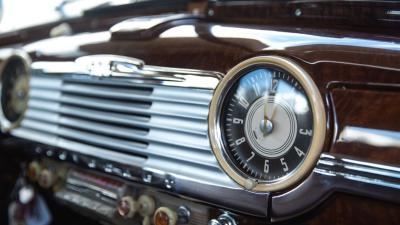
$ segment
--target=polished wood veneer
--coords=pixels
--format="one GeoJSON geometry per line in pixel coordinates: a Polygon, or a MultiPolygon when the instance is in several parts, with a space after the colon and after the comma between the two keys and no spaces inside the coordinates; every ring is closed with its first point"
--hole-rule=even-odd
{"type": "Polygon", "coordinates": [[[215,2],[210,4],[210,16],[218,21],[231,23],[234,22],[253,24],[262,24],[286,26],[292,27],[296,26],[300,28],[308,27],[319,28],[336,28],[353,32],[356,31],[362,31],[372,33],[399,34],[399,29],[394,29],[400,25],[400,17],[392,12],[398,10],[400,3],[397,1],[359,1],[355,0],[341,1],[305,0],[307,1],[252,1],[252,4],[248,1],[224,2],[215,2]]]}
{"type": "Polygon", "coordinates": [[[400,206],[395,204],[387,203],[389,202],[380,201],[344,194],[337,194],[331,198],[324,204],[320,208],[320,210],[315,211],[313,215],[308,215],[313,218],[303,224],[314,225],[320,225],[324,224],[337,225],[367,225],[376,224],[395,225],[400,224],[400,206]]]}
{"type": "Polygon", "coordinates": [[[336,126],[334,141],[331,152],[350,156],[354,156],[364,160],[387,164],[400,165],[400,148],[399,143],[400,139],[400,97],[400,88],[395,86],[358,85],[358,86],[336,84],[330,91],[330,95],[332,100],[336,126]],[[349,133],[348,131],[357,133],[349,133]]]}

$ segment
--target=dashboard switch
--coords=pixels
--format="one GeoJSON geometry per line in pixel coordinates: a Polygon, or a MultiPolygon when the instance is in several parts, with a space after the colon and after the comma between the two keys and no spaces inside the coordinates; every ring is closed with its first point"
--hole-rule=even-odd
{"type": "Polygon", "coordinates": [[[122,197],[118,204],[117,209],[119,215],[125,218],[130,218],[134,217],[135,213],[137,212],[139,207],[137,201],[136,201],[130,196],[126,196],[122,197]]]}
{"type": "Polygon", "coordinates": [[[175,225],[177,222],[177,213],[173,210],[167,207],[161,207],[157,209],[154,215],[154,224],[157,225],[175,225]]]}
{"type": "Polygon", "coordinates": [[[234,218],[232,217],[227,213],[224,213],[221,215],[216,219],[211,219],[208,223],[208,225],[237,225],[237,224],[234,218]]]}

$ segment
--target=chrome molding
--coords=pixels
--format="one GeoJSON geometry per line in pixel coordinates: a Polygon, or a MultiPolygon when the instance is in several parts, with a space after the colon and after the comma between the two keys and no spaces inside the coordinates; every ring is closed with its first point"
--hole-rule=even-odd
{"type": "Polygon", "coordinates": [[[372,163],[326,154],[322,154],[316,167],[308,178],[302,183],[294,189],[281,195],[272,196],[271,205],[271,219],[273,222],[286,220],[305,213],[313,209],[335,192],[342,192],[374,198],[396,203],[400,203],[400,167],[395,167],[372,163]]]}
{"type": "Polygon", "coordinates": [[[145,84],[181,87],[209,89],[212,90],[216,87],[223,75],[220,73],[212,71],[208,71],[187,69],[155,66],[146,65],[143,61],[138,59],[129,57],[112,55],[91,55],[80,57],[74,62],[35,62],[31,65],[33,70],[38,70],[46,74],[84,74],[99,77],[106,77],[116,79],[126,79],[127,82],[145,84]]]}
{"type": "Polygon", "coordinates": [[[339,135],[338,142],[349,143],[360,143],[368,145],[375,147],[393,147],[400,148],[400,132],[396,131],[377,129],[368,128],[362,127],[349,126],[345,126],[339,135]]]}
{"type": "Polygon", "coordinates": [[[180,14],[165,14],[161,15],[147,16],[137,17],[125,20],[112,26],[109,31],[113,34],[120,33],[129,33],[145,31],[149,32],[151,30],[165,23],[180,20],[197,19],[201,17],[199,15],[184,13],[180,14]]]}
{"type": "Polygon", "coordinates": [[[216,72],[175,68],[171,68],[145,65],[143,61],[126,57],[107,55],[96,55],[79,58],[74,62],[33,62],[29,108],[19,128],[12,131],[12,135],[44,144],[46,149],[53,149],[42,153],[47,157],[59,154],[54,152],[61,150],[62,158],[78,158],[82,155],[89,159],[84,159],[87,168],[97,170],[150,186],[159,188],[192,200],[203,201],[221,208],[227,208],[251,215],[266,216],[268,205],[268,193],[254,193],[245,191],[228,177],[220,168],[211,150],[207,130],[207,118],[212,94],[222,75],[216,72]]]}

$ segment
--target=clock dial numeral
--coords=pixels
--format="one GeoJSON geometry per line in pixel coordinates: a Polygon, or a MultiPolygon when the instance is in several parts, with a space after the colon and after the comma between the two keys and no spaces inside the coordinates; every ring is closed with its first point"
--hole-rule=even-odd
{"type": "Polygon", "coordinates": [[[242,138],[237,139],[235,142],[237,146],[238,146],[245,142],[245,137],[240,137],[242,138]]]}
{"type": "Polygon", "coordinates": [[[294,148],[297,153],[299,157],[305,156],[305,153],[301,150],[295,146],[294,147],[294,148]]]}
{"type": "Polygon", "coordinates": [[[286,172],[289,170],[287,163],[284,161],[286,159],[282,158],[281,157],[280,161],[283,167],[283,171],[286,172]]]}
{"type": "Polygon", "coordinates": [[[269,173],[269,160],[265,160],[264,163],[264,173],[269,173]]]}
{"type": "Polygon", "coordinates": [[[312,130],[310,129],[299,129],[299,133],[303,135],[310,136],[312,136],[312,130]]]}
{"type": "Polygon", "coordinates": [[[237,98],[238,102],[243,108],[247,109],[249,107],[249,103],[246,98],[245,98],[241,95],[236,94],[235,97],[237,98]]]}
{"type": "Polygon", "coordinates": [[[277,91],[277,89],[279,81],[276,79],[272,79],[271,81],[271,85],[270,92],[271,94],[275,94],[277,91]]]}
{"type": "Polygon", "coordinates": [[[251,156],[245,161],[248,162],[252,160],[254,158],[255,154],[254,152],[251,152],[251,156]]]}
{"type": "Polygon", "coordinates": [[[238,118],[233,118],[233,123],[236,124],[243,124],[243,120],[238,118]]]}

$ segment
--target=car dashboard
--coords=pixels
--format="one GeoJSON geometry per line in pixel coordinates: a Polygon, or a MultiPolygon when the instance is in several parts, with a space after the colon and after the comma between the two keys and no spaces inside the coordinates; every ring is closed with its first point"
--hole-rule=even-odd
{"type": "Polygon", "coordinates": [[[15,186],[17,205],[28,205],[20,195],[28,190],[45,199],[53,216],[52,224],[171,224],[208,224],[212,225],[263,224],[399,224],[400,196],[400,123],[399,90],[400,76],[397,3],[364,1],[286,1],[282,2],[204,1],[181,1],[170,7],[160,3],[157,7],[138,5],[88,11],[81,17],[24,29],[0,35],[1,108],[0,113],[1,135],[0,144],[6,153],[4,165],[12,164],[11,159],[17,159],[19,183],[15,186]]]}

